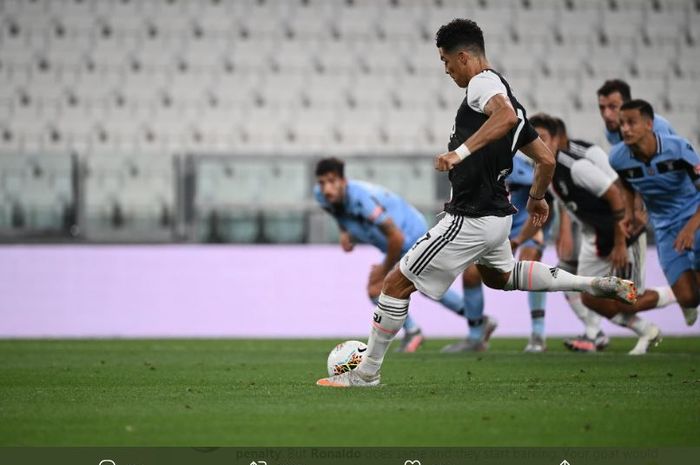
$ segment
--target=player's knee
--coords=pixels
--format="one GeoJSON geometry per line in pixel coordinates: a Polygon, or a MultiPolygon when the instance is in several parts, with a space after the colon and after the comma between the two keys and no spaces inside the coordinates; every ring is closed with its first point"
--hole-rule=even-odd
{"type": "Polygon", "coordinates": [[[519,256],[519,260],[524,261],[522,260],[533,261],[540,261],[542,254],[537,248],[531,247],[527,247],[522,249],[519,256]]]}
{"type": "Polygon", "coordinates": [[[463,287],[469,288],[478,286],[482,283],[481,277],[476,266],[469,266],[463,273],[463,287]]]}
{"type": "Polygon", "coordinates": [[[679,305],[683,307],[697,307],[700,303],[700,296],[696,290],[691,290],[690,289],[679,292],[674,291],[679,305]]]}
{"type": "Polygon", "coordinates": [[[382,290],[384,294],[395,298],[404,299],[408,298],[415,289],[415,287],[412,282],[405,277],[401,272],[399,267],[395,267],[385,278],[382,290]]]}
{"type": "Polygon", "coordinates": [[[504,289],[507,283],[510,276],[510,272],[504,273],[496,270],[481,266],[478,267],[484,285],[490,288],[500,290],[504,289]]]}

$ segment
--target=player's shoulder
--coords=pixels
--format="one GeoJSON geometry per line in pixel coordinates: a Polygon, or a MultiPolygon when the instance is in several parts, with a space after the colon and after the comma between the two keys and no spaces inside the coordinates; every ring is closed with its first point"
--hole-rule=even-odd
{"type": "Polygon", "coordinates": [[[658,132],[662,132],[672,134],[676,134],[670,122],[664,117],[655,113],[654,118],[654,130],[658,132]]]}
{"type": "Polygon", "coordinates": [[[467,88],[467,92],[473,91],[472,92],[495,87],[504,87],[502,77],[494,71],[490,69],[486,69],[481,72],[470,79],[467,88]]]}
{"type": "Polygon", "coordinates": [[[668,148],[673,148],[673,149],[686,147],[688,146],[692,147],[688,139],[685,138],[676,134],[671,134],[667,133],[657,132],[656,134],[660,142],[668,148]]]}
{"type": "Polygon", "coordinates": [[[610,164],[614,167],[620,166],[622,164],[626,161],[630,159],[630,151],[628,147],[623,142],[619,142],[611,147],[609,158],[610,164]]]}
{"type": "Polygon", "coordinates": [[[313,189],[313,195],[315,199],[319,204],[324,205],[328,203],[321,191],[320,186],[316,184],[313,189]]]}

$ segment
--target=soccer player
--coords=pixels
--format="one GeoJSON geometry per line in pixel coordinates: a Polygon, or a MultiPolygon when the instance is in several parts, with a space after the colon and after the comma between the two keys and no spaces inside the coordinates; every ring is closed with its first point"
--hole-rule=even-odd
{"type": "MultiPolygon", "coordinates": [[[[545,241],[548,237],[551,221],[547,222],[539,234],[520,243],[517,238],[528,217],[527,207],[528,195],[533,182],[534,168],[529,158],[519,152],[513,157],[513,169],[511,175],[506,178],[506,183],[510,196],[510,201],[517,210],[513,216],[511,230],[509,237],[513,250],[519,249],[519,260],[527,260],[540,261],[545,247],[545,241]]],[[[463,275],[464,302],[469,324],[469,334],[467,339],[443,348],[443,352],[485,351],[488,347],[488,341],[496,325],[493,317],[483,316],[484,300],[481,278],[475,265],[471,265],[463,275]]],[[[532,333],[524,351],[534,353],[546,351],[545,332],[545,314],[546,292],[528,292],[528,303],[531,317],[532,333]]]]}
{"type": "MultiPolygon", "coordinates": [[[[558,200],[578,222],[582,227],[581,249],[578,258],[578,273],[595,275],[610,274],[633,280],[640,295],[636,303],[629,305],[583,294],[583,303],[616,324],[631,329],[640,337],[630,354],[639,355],[646,353],[649,346],[658,344],[661,332],[656,326],[634,315],[638,312],[662,307],[676,302],[670,287],[644,289],[645,262],[645,243],[638,242],[639,235],[627,237],[626,225],[621,222],[624,218],[625,205],[621,189],[617,184],[618,175],[610,166],[605,152],[591,144],[581,141],[568,139],[564,125],[546,114],[535,114],[529,119],[544,142],[556,155],[557,164],[550,189],[558,200]]],[[[576,350],[591,352],[596,351],[597,328],[588,327],[583,341],[589,345],[576,350]]],[[[524,238],[529,235],[524,230],[524,238]]]]}
{"type": "MultiPolygon", "coordinates": [[[[386,275],[417,239],[424,235],[428,229],[425,219],[422,214],[402,198],[382,187],[356,180],[347,179],[344,174],[344,162],[336,158],[327,158],[319,161],[316,167],[316,175],[317,183],[314,189],[314,196],[321,207],[335,218],[340,229],[340,245],[344,251],[349,252],[353,250],[355,243],[366,243],[374,246],[386,254],[383,263],[371,266],[367,289],[368,296],[376,304],[386,275]]],[[[408,315],[403,325],[404,335],[399,352],[415,352],[423,342],[424,338],[420,328],[408,315]]],[[[443,305],[457,314],[463,315],[463,307],[462,298],[455,291],[449,291],[439,300],[443,305]]]]}
{"type": "MultiPolygon", "coordinates": [[[[671,286],[684,315],[687,325],[692,326],[697,319],[697,308],[700,303],[700,289],[698,271],[700,267],[700,194],[700,158],[685,138],[653,131],[655,118],[652,106],[644,100],[629,100],[620,107],[620,128],[624,143],[614,146],[610,155],[610,164],[618,173],[626,186],[640,193],[648,210],[657,241],[657,252],[667,281],[671,286]]],[[[632,197],[627,195],[627,220],[631,222],[632,197]]]]}
{"type": "MultiPolygon", "coordinates": [[[[606,138],[611,146],[621,142],[622,140],[619,115],[621,106],[626,102],[631,100],[631,90],[629,85],[625,81],[618,79],[606,80],[603,85],[597,91],[599,111],[605,124],[606,138]]],[[[654,132],[674,135],[676,134],[668,121],[657,114],[654,119],[654,123],[653,128],[654,132]]]]}
{"type": "Polygon", "coordinates": [[[486,56],[482,30],[475,22],[465,19],[456,19],[437,30],[436,42],[445,70],[460,88],[466,88],[466,96],[458,110],[447,152],[435,157],[435,167],[440,171],[448,171],[452,189],[452,197],[445,207],[446,215],[412,247],[385,279],[376,309],[365,355],[357,369],[342,374],[318,380],[317,385],[333,387],[370,387],[380,384],[380,369],[386,352],[395,334],[400,330],[407,315],[410,296],[416,289],[437,300],[469,265],[476,263],[484,283],[491,288],[507,290],[546,291],[576,290],[629,302],[635,301],[636,293],[633,283],[616,277],[580,277],[535,261],[515,262],[508,237],[515,210],[508,200],[504,179],[511,173],[513,156],[518,149],[536,162],[533,186],[530,191],[527,208],[534,225],[539,227],[546,221],[549,211],[544,196],[555,166],[554,158],[527,120],[525,110],[515,97],[505,79],[492,69],[486,56]]]}

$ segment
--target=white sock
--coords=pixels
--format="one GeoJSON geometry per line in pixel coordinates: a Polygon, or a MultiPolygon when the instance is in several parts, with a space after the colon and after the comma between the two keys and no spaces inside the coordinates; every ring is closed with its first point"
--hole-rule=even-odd
{"type": "Polygon", "coordinates": [[[635,315],[631,314],[630,315],[619,313],[609,320],[620,326],[628,328],[635,332],[638,336],[642,336],[648,329],[651,324],[647,321],[642,319],[635,315]]]}
{"type": "Polygon", "coordinates": [[[379,296],[377,306],[374,311],[372,328],[367,345],[368,346],[366,354],[357,369],[360,374],[370,378],[377,375],[381,367],[382,362],[391,342],[396,334],[402,327],[408,311],[409,299],[399,299],[388,296],[383,293],[379,296]]]}
{"type": "Polygon", "coordinates": [[[581,298],[581,293],[569,291],[565,291],[564,293],[568,303],[576,315],[585,326],[585,333],[587,338],[592,339],[596,338],[600,329],[601,316],[584,305],[581,298]]]}
{"type": "Polygon", "coordinates": [[[677,302],[677,300],[670,286],[663,286],[659,287],[651,287],[650,289],[656,292],[659,296],[656,308],[661,308],[677,302]]]}
{"type": "Polygon", "coordinates": [[[509,279],[504,288],[506,290],[547,291],[575,291],[593,293],[592,284],[594,277],[584,277],[572,274],[558,268],[550,266],[540,262],[530,261],[517,261],[511,273],[509,279]]]}

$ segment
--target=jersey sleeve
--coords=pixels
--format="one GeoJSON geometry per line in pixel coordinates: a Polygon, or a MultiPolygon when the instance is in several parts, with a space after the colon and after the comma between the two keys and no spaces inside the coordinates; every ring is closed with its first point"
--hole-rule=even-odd
{"type": "Polygon", "coordinates": [[[685,166],[687,172],[689,176],[693,181],[696,187],[700,189],[700,157],[689,142],[685,140],[681,140],[680,157],[685,166]]]}
{"type": "Polygon", "coordinates": [[[516,125],[516,134],[517,138],[515,148],[519,150],[522,147],[529,144],[539,137],[538,133],[526,117],[523,121],[519,119],[518,125],[522,124],[523,125],[519,133],[518,133],[516,125]]]}
{"type": "Polygon", "coordinates": [[[506,88],[497,75],[492,72],[486,71],[473,77],[468,84],[467,93],[467,98],[469,106],[474,110],[480,113],[485,113],[484,109],[490,99],[494,96],[498,94],[508,95],[506,88]]]}
{"type": "Polygon", "coordinates": [[[612,167],[608,155],[600,146],[593,145],[587,149],[586,154],[586,158],[590,160],[593,164],[608,175],[613,181],[617,180],[619,176],[616,171],[612,167]]]}
{"type": "Polygon", "coordinates": [[[615,181],[603,171],[591,162],[585,159],[581,159],[573,163],[571,167],[571,174],[573,182],[597,197],[601,197],[610,187],[615,181]]]}
{"type": "Polygon", "coordinates": [[[362,190],[356,193],[356,198],[353,199],[353,203],[355,208],[359,209],[359,214],[367,221],[372,224],[379,225],[385,222],[388,217],[388,214],[385,207],[369,192],[362,190]]]}

